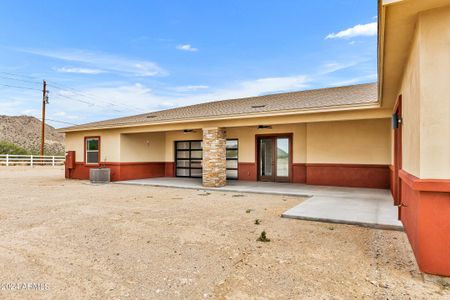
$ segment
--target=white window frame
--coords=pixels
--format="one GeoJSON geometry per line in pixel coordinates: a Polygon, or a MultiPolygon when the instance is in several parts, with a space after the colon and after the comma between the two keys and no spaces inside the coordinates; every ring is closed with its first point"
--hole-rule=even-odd
{"type": "Polygon", "coordinates": [[[85,163],[89,165],[98,165],[100,162],[100,138],[98,137],[87,137],[85,140],[85,155],[86,159],[85,163]],[[90,140],[96,140],[98,144],[97,149],[98,150],[88,150],[88,145],[90,140]],[[92,153],[95,152],[97,153],[97,162],[89,162],[88,159],[88,153],[92,153]]]}

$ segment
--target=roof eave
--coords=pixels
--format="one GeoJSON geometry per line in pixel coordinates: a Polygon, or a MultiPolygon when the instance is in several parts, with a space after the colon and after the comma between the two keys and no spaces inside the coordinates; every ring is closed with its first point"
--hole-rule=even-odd
{"type": "Polygon", "coordinates": [[[317,108],[315,109],[293,110],[278,112],[271,111],[262,113],[251,113],[232,115],[223,115],[216,117],[203,117],[189,118],[156,122],[119,124],[115,125],[95,126],[90,127],[78,128],[68,127],[59,129],[58,132],[63,133],[97,130],[127,128],[147,126],[153,126],[171,124],[187,123],[196,122],[218,121],[230,119],[241,119],[244,117],[252,118],[277,116],[285,116],[298,114],[300,115],[312,113],[325,113],[352,110],[373,109],[380,108],[380,101],[370,103],[355,105],[347,105],[324,107],[317,108]]]}

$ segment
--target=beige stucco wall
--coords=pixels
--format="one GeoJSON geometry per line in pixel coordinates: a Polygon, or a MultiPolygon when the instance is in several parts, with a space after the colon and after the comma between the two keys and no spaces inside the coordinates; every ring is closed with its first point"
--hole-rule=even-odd
{"type": "Polygon", "coordinates": [[[256,145],[255,144],[255,136],[261,134],[272,134],[293,133],[293,163],[302,163],[306,162],[306,124],[293,124],[291,125],[282,125],[272,126],[272,129],[259,129],[255,126],[249,127],[231,128],[227,128],[227,139],[238,139],[239,143],[239,162],[255,162],[256,145]]]}
{"type": "Polygon", "coordinates": [[[411,50],[407,65],[404,73],[401,90],[402,100],[402,115],[403,119],[402,130],[402,168],[406,171],[418,177],[420,176],[420,121],[420,100],[421,96],[420,81],[420,41],[420,36],[416,30],[416,33],[411,46],[411,50]]]}
{"type": "Polygon", "coordinates": [[[165,161],[169,162],[173,162],[174,161],[175,153],[174,149],[175,145],[175,141],[192,140],[202,140],[203,136],[203,133],[201,129],[198,129],[191,132],[176,131],[172,131],[166,132],[165,137],[165,161]]]}
{"type": "Polygon", "coordinates": [[[161,162],[165,161],[165,133],[141,133],[137,134],[122,134],[120,138],[121,138],[120,147],[120,152],[121,162],[161,162]]]}
{"type": "MultiPolygon", "coordinates": [[[[272,134],[293,133],[293,163],[300,163],[312,162],[335,163],[389,164],[390,164],[390,119],[375,119],[373,120],[365,120],[330,122],[324,122],[303,124],[277,125],[269,129],[259,129],[255,126],[232,128],[226,128],[227,139],[239,139],[239,161],[255,163],[255,137],[259,134],[272,134]]],[[[178,131],[166,133],[166,161],[174,161],[174,140],[202,140],[201,129],[191,133],[185,133],[178,131]]]]}
{"type": "Polygon", "coordinates": [[[72,150],[76,152],[76,162],[84,162],[84,138],[91,136],[99,136],[101,139],[101,147],[100,162],[120,162],[120,130],[100,130],[98,131],[94,131],[78,132],[67,134],[65,139],[66,151],[72,150]]]}
{"type": "Polygon", "coordinates": [[[102,140],[101,155],[101,161],[116,162],[137,162],[149,159],[157,161],[174,161],[174,140],[202,140],[202,128],[213,127],[222,127],[227,129],[228,138],[238,138],[240,143],[239,158],[240,162],[255,162],[255,134],[280,133],[293,133],[293,163],[306,163],[306,124],[328,121],[341,121],[375,119],[382,119],[390,116],[390,111],[386,109],[378,109],[360,109],[325,112],[302,113],[282,116],[260,117],[254,117],[213,121],[204,121],[143,126],[115,129],[92,130],[66,133],[66,150],[76,150],[76,162],[84,162],[84,136],[100,136],[102,140]],[[155,143],[163,141],[164,146],[153,155],[148,154],[147,139],[152,148],[155,143]],[[273,129],[257,129],[257,125],[271,125],[273,129]],[[153,132],[158,133],[165,132],[164,138],[160,135],[145,135],[153,132]],[[184,133],[183,129],[192,129],[195,131],[188,133],[184,133]],[[160,157],[161,149],[163,149],[164,155],[160,157]],[[131,149],[137,153],[132,154],[131,149]],[[135,148],[140,145],[139,149],[135,148]]]}
{"type": "Polygon", "coordinates": [[[379,119],[377,120],[367,120],[347,121],[331,122],[311,123],[307,124],[306,137],[307,135],[307,163],[337,163],[360,164],[390,164],[390,146],[391,142],[390,135],[390,119],[379,119]]]}
{"type": "Polygon", "coordinates": [[[415,37],[411,45],[409,59],[404,71],[402,82],[398,94],[402,96],[403,124],[402,129],[402,158],[403,162],[402,169],[420,178],[450,179],[450,63],[450,6],[442,8],[427,11],[420,14],[417,21],[415,31],[415,37]]]}
{"type": "Polygon", "coordinates": [[[421,157],[420,160],[420,178],[450,179],[450,6],[446,7],[437,9],[423,13],[420,17],[421,43],[421,77],[422,81],[421,88],[421,104],[420,113],[421,121],[420,144],[421,157]]]}
{"type": "MultiPolygon", "coordinates": [[[[226,128],[227,139],[239,139],[239,162],[255,162],[255,137],[259,134],[272,134],[293,133],[293,163],[350,163],[373,164],[390,164],[390,119],[374,119],[372,120],[364,120],[306,123],[283,125],[275,125],[270,129],[259,129],[255,126],[232,128],[226,128]]],[[[111,162],[135,162],[174,161],[174,142],[182,140],[202,140],[202,129],[197,129],[192,132],[173,131],[154,133],[122,134],[116,131],[101,131],[82,133],[71,133],[66,136],[67,150],[75,150],[77,154],[77,161],[82,162],[84,155],[84,136],[101,136],[102,141],[101,150],[101,160],[111,162]]]]}

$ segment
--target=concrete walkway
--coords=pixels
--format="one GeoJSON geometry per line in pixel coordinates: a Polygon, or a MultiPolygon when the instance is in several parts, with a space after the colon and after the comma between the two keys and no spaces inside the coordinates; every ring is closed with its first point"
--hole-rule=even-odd
{"type": "Polygon", "coordinates": [[[123,181],[115,182],[119,184],[142,185],[168,187],[194,189],[223,191],[247,193],[254,193],[271,194],[303,197],[307,198],[305,201],[283,213],[282,217],[288,218],[366,226],[384,229],[403,230],[401,223],[397,219],[397,209],[393,204],[389,190],[353,188],[322,186],[316,186],[301,184],[242,181],[228,181],[228,186],[217,188],[206,188],[201,185],[201,179],[168,177],[123,181]]]}

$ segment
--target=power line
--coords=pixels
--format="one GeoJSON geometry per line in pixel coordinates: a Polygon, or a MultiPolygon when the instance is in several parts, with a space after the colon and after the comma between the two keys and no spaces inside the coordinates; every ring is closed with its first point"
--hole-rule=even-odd
{"type": "MultiPolygon", "coordinates": [[[[54,97],[62,97],[71,100],[86,104],[90,106],[95,106],[100,108],[105,109],[106,105],[107,104],[100,105],[96,103],[90,101],[84,100],[82,100],[78,98],[71,96],[64,95],[60,94],[59,94],[54,97]]],[[[112,108],[108,108],[116,112],[124,112],[123,110],[119,110],[112,108]]]]}
{"type": "MultiPolygon", "coordinates": [[[[46,117],[46,120],[53,122],[55,122],[65,124],[77,126],[80,124],[78,124],[65,121],[63,121],[52,119],[46,117]]],[[[39,120],[40,121],[42,121],[42,118],[36,116],[32,116],[35,118],[39,120]]]]}
{"type": "MultiPolygon", "coordinates": [[[[67,90],[71,90],[73,94],[82,96],[83,97],[97,102],[95,104],[91,101],[83,100],[65,95],[60,94],[56,95],[70,100],[75,101],[91,106],[95,106],[100,108],[105,109],[106,106],[98,105],[97,101],[98,102],[102,102],[108,105],[116,107],[120,107],[121,106],[128,109],[132,109],[140,113],[145,110],[144,109],[136,107],[126,104],[119,104],[102,99],[97,96],[94,96],[80,91],[74,88],[62,85],[63,84],[48,83],[47,85],[62,91],[67,90]]],[[[9,76],[36,79],[36,77],[27,75],[19,74],[8,72],[0,71],[0,74],[5,74],[9,76]]],[[[41,91],[41,89],[34,88],[28,87],[11,85],[7,84],[0,84],[1,85],[6,87],[27,89],[32,90],[36,90],[41,91]]],[[[0,78],[25,82],[32,83],[38,83],[37,81],[33,81],[29,80],[14,78],[4,76],[0,76],[0,78]]],[[[114,111],[122,113],[124,110],[115,109],[109,108],[114,111]]]]}
{"type": "Polygon", "coordinates": [[[1,74],[4,74],[17,77],[22,77],[29,78],[37,80],[38,80],[40,79],[34,76],[27,75],[14,73],[2,71],[0,71],[1,74]]]}
{"type": "MultiPolygon", "coordinates": [[[[61,97],[74,101],[89,105],[90,106],[96,106],[100,108],[104,109],[104,107],[95,103],[83,100],[77,99],[79,98],[75,98],[68,96],[60,94],[55,97],[61,97]]],[[[116,112],[122,112],[124,111],[114,109],[110,109],[116,112]]]]}
{"type": "MultiPolygon", "coordinates": [[[[37,81],[37,78],[33,76],[26,75],[13,73],[9,72],[0,71],[0,74],[4,74],[8,76],[0,76],[0,78],[9,80],[13,80],[28,83],[38,84],[41,82],[29,80],[17,78],[13,77],[18,77],[36,79],[37,81]]],[[[15,85],[5,84],[0,84],[1,86],[13,88],[32,90],[42,91],[41,89],[15,85]]],[[[77,126],[78,124],[70,122],[57,120],[49,118],[45,119],[51,122],[53,122],[77,126]]],[[[67,98],[84,103],[92,106],[93,104],[95,107],[95,104],[86,101],[75,99],[62,95],[59,95],[67,98]]],[[[42,118],[36,117],[36,119],[40,120],[42,123],[42,118]]]]}
{"type": "Polygon", "coordinates": [[[0,78],[11,80],[14,80],[23,82],[36,84],[40,84],[39,82],[35,81],[21,79],[5,76],[0,76],[0,78]]]}
{"type": "Polygon", "coordinates": [[[66,89],[73,91],[73,93],[83,96],[86,98],[97,101],[103,102],[110,105],[115,106],[122,106],[127,108],[131,108],[139,112],[141,112],[144,110],[141,108],[135,107],[131,105],[125,104],[119,104],[102,99],[97,96],[93,96],[93,95],[82,92],[74,88],[70,87],[64,87],[63,85],[59,84],[57,85],[53,83],[50,83],[49,86],[55,87],[61,90],[68,90],[66,89]]]}
{"type": "MultiPolygon", "coordinates": [[[[75,98],[70,97],[65,95],[58,95],[67,99],[68,99],[92,106],[96,106],[101,108],[104,109],[104,106],[97,105],[96,103],[93,103],[89,101],[85,101],[75,98]]],[[[33,88],[29,87],[21,86],[6,84],[0,84],[0,86],[3,86],[13,88],[24,89],[41,91],[41,89],[33,88]]],[[[37,82],[26,80],[3,76],[0,76],[0,78],[15,80],[26,82],[37,83],[37,82]]],[[[24,75],[20,75],[12,73],[6,72],[0,72],[1,73],[8,74],[15,76],[26,76],[24,75]]],[[[52,84],[52,86],[62,90],[66,88],[58,87],[56,85],[52,84]]],[[[112,109],[113,111],[118,112],[123,112],[122,110],[112,109]]],[[[109,103],[107,104],[111,105],[118,106],[117,105],[113,103],[109,103]]]]}
{"type": "MultiPolygon", "coordinates": [[[[128,109],[132,108],[138,112],[142,112],[144,109],[130,105],[123,104],[119,104],[102,99],[97,96],[93,96],[93,95],[82,92],[76,89],[71,87],[65,86],[59,83],[57,84],[53,83],[49,83],[48,85],[61,90],[71,90],[76,94],[80,95],[91,100],[103,102],[109,105],[126,107],[128,109]]],[[[27,75],[19,74],[8,72],[1,71],[0,73],[10,75],[8,76],[23,77],[37,79],[36,77],[27,75]]],[[[11,77],[4,77],[8,79],[24,81],[25,82],[38,83],[40,82],[27,80],[10,78],[11,77]]],[[[122,112],[124,111],[121,111],[116,110],[114,111],[122,112]]]]}
{"type": "Polygon", "coordinates": [[[72,125],[76,126],[80,124],[77,124],[69,122],[56,120],[47,118],[45,119],[52,122],[62,123],[65,124],[72,125]]]}
{"type": "Polygon", "coordinates": [[[23,86],[19,86],[6,84],[0,84],[0,86],[9,87],[11,88],[24,89],[32,90],[41,91],[41,89],[28,87],[23,86]]]}

